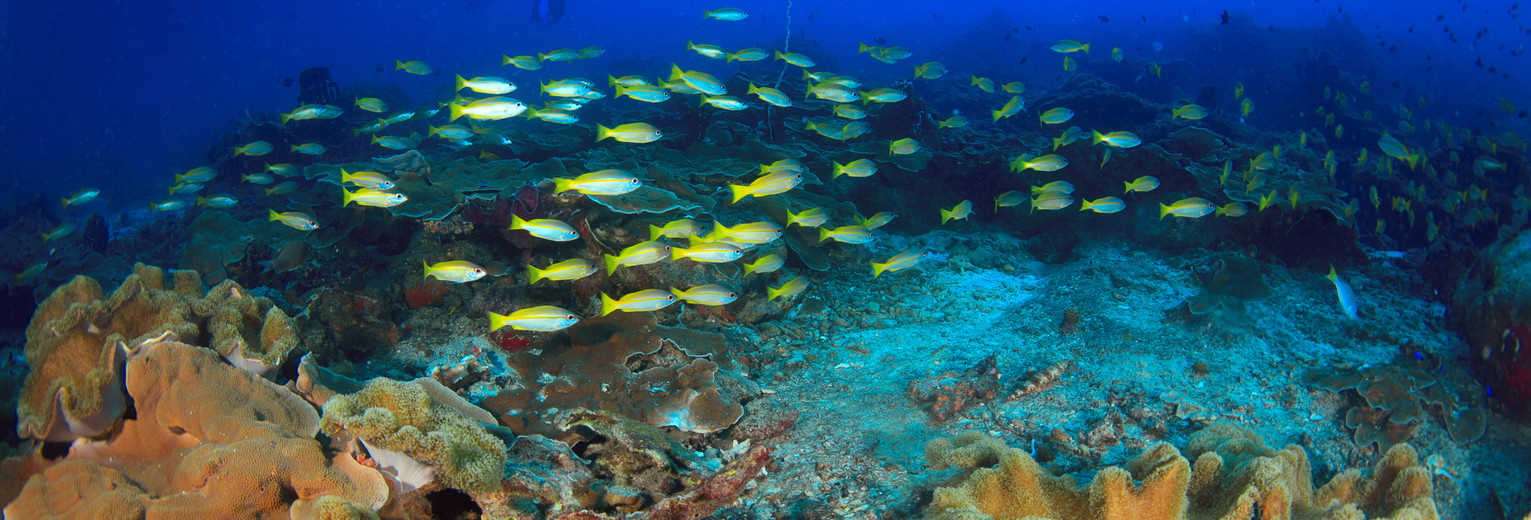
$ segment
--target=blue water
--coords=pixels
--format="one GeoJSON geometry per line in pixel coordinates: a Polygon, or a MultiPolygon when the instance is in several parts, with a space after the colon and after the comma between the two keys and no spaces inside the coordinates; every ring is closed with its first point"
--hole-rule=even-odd
{"type": "MultiPolygon", "coordinates": [[[[839,57],[843,74],[902,76],[912,65],[938,59],[960,75],[976,69],[1040,88],[1057,82],[1063,72],[1045,46],[1062,37],[1094,42],[1100,60],[1111,47],[1122,47],[1131,58],[1167,62],[1186,57],[1198,69],[1197,82],[1240,79],[1277,93],[1292,90],[1298,79],[1282,68],[1250,70],[1242,60],[1246,52],[1258,53],[1275,33],[1247,30],[1225,36],[1233,49],[1187,48],[1185,35],[1194,28],[1216,26],[1223,9],[1250,16],[1258,28],[1324,28],[1335,18],[1354,25],[1367,45],[1304,49],[1335,53],[1348,62],[1364,64],[1380,98],[1430,98],[1429,117],[1492,130],[1515,129],[1494,126],[1495,98],[1504,95],[1518,106],[1531,105],[1526,83],[1531,67],[1520,53],[1531,37],[1511,2],[1303,2],[1094,2],[1085,10],[1076,2],[792,2],[665,2],[599,2],[571,0],[558,24],[534,23],[529,2],[500,0],[436,2],[7,2],[0,10],[0,98],[5,105],[0,121],[8,181],[0,193],[0,208],[41,191],[55,198],[87,185],[104,189],[103,205],[120,208],[157,199],[170,175],[204,164],[208,148],[246,114],[285,111],[295,106],[297,86],[282,87],[282,80],[312,66],[328,66],[342,87],[360,83],[395,84],[420,105],[435,98],[456,72],[467,76],[499,74],[523,84],[554,77],[499,67],[499,57],[595,44],[608,49],[604,57],[545,72],[558,76],[663,72],[610,70],[608,66],[631,58],[703,68],[724,77],[733,67],[684,51],[686,39],[729,47],[770,46],[790,31],[794,38],[814,39],[839,57]],[[895,66],[855,56],[856,43],[877,38],[911,49],[915,56],[895,66]],[[391,70],[394,59],[423,59],[442,70],[442,76],[415,77],[391,70]],[[701,11],[727,5],[743,8],[752,16],[737,24],[704,19],[701,11]],[[998,10],[1020,31],[1009,40],[996,28],[968,34],[998,10]]],[[[1310,110],[1310,106],[1265,104],[1261,112],[1310,110]]]]}

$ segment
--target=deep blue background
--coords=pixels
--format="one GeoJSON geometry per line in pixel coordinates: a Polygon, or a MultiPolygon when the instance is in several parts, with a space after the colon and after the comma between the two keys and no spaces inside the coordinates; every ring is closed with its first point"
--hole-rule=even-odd
{"type": "MultiPolygon", "coordinates": [[[[526,1],[358,2],[273,0],[260,2],[154,1],[6,1],[0,8],[0,143],[4,143],[1,208],[41,191],[57,197],[86,185],[104,188],[104,207],[117,208],[162,197],[171,175],[203,164],[207,148],[246,113],[286,111],[295,105],[297,86],[283,87],[280,81],[309,66],[328,65],[339,84],[396,83],[418,104],[433,99],[454,73],[507,76],[527,87],[534,78],[631,73],[608,66],[634,56],[727,74],[729,67],[684,51],[686,39],[735,49],[748,46],[770,47],[787,32],[787,2],[630,2],[569,0],[567,14],[556,26],[532,23],[526,1]],[[606,46],[606,56],[541,76],[499,67],[500,57],[588,45],[606,46]],[[443,70],[442,77],[418,77],[392,71],[394,59],[422,59],[443,70]],[[703,19],[703,9],[737,6],[752,14],[740,23],[703,19]]],[[[939,59],[964,76],[981,63],[986,74],[1001,73],[1035,86],[1054,84],[1062,72],[1046,45],[1063,37],[1094,42],[1093,59],[1104,59],[1112,46],[1122,46],[1131,56],[1163,62],[1198,51],[1179,47],[1188,29],[1216,24],[1223,9],[1250,14],[1260,27],[1324,27],[1332,16],[1348,16],[1372,46],[1342,50],[1348,59],[1375,62],[1378,96],[1405,97],[1380,85],[1396,81],[1433,99],[1434,115],[1488,128],[1496,96],[1507,96],[1519,106],[1531,106],[1524,79],[1531,73],[1525,57],[1511,57],[1531,39],[1508,2],[1397,2],[1386,1],[1134,2],[1069,2],[908,2],[799,0],[791,7],[793,34],[818,40],[838,56],[844,73],[905,77],[914,64],[939,59]],[[915,56],[896,65],[884,65],[854,54],[857,42],[880,37],[913,50],[915,56]],[[1031,26],[1009,41],[971,31],[999,8],[1015,26],[1031,26]],[[1019,54],[1035,58],[1025,66],[1012,61],[1019,54]],[[1447,40],[1447,25],[1457,34],[1458,43],[1447,40]],[[985,41],[982,49],[963,45],[970,41],[985,41]],[[1480,58],[1498,74],[1474,65],[1480,58]]],[[[1238,63],[1197,62],[1206,71],[1235,70],[1238,63]]],[[[1305,110],[1261,105],[1262,110],[1305,110]]]]}

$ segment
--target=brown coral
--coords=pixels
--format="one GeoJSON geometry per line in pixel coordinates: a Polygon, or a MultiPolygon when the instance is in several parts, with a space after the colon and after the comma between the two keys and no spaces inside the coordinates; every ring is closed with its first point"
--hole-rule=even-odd
{"type": "Polygon", "coordinates": [[[209,291],[203,305],[212,312],[207,325],[212,336],[211,347],[232,364],[258,375],[265,375],[282,363],[288,353],[298,345],[298,337],[293,321],[268,298],[252,296],[234,281],[224,281],[209,291]]]}
{"type": "Polygon", "coordinates": [[[1087,488],[1080,489],[1071,478],[1052,476],[1022,450],[1010,448],[981,434],[969,433],[952,440],[939,439],[927,445],[927,460],[934,467],[978,468],[961,477],[956,485],[937,489],[927,513],[930,518],[1017,519],[1032,516],[1062,520],[1091,518],[1172,519],[1331,518],[1362,519],[1368,517],[1437,519],[1430,474],[1407,444],[1395,445],[1366,477],[1356,469],[1346,470],[1315,492],[1305,450],[1293,445],[1277,451],[1266,446],[1257,435],[1233,423],[1217,423],[1193,436],[1186,451],[1197,458],[1193,467],[1171,445],[1159,444],[1130,461],[1125,469],[1113,467],[1101,471],[1087,488]]]}
{"type": "Polygon", "coordinates": [[[124,410],[120,386],[124,349],[166,332],[179,337],[196,337],[201,331],[193,309],[201,292],[201,282],[194,272],[172,272],[172,285],[167,289],[164,271],[140,264],[110,297],[104,297],[100,285],[90,278],[78,277],[57,290],[40,305],[27,329],[25,353],[30,369],[18,403],[18,432],[21,436],[60,441],[104,433],[124,410]]]}
{"type": "Polygon", "coordinates": [[[72,518],[88,516],[93,511],[121,511],[129,515],[103,513],[104,517],[150,517],[227,518],[255,516],[300,518],[325,496],[333,496],[358,510],[374,511],[388,500],[388,485],[376,470],[364,467],[344,453],[330,457],[314,438],[319,420],[313,408],[292,393],[253,374],[229,366],[210,350],[170,341],[148,341],[126,366],[126,385],[137,412],[109,441],[77,443],[70,449],[69,460],[34,476],[22,493],[6,510],[8,518],[72,518]],[[59,500],[59,482],[67,482],[83,496],[95,497],[86,501],[59,500]]]}

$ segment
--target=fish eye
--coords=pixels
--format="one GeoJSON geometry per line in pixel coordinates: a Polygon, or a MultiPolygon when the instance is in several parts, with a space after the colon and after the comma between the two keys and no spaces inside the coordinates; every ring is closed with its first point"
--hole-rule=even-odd
{"type": "Polygon", "coordinates": [[[737,298],[737,297],[736,293],[731,292],[727,294],[728,299],[729,298],[737,298]]]}
{"type": "Polygon", "coordinates": [[[571,314],[565,317],[566,319],[571,320],[578,320],[578,316],[571,314]]]}

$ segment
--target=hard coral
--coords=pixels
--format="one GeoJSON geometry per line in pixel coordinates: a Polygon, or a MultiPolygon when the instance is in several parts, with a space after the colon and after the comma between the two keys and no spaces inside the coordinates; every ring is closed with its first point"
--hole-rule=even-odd
{"type": "Polygon", "coordinates": [[[426,280],[404,289],[405,301],[413,308],[417,309],[422,307],[439,305],[444,302],[448,289],[445,284],[434,280],[426,280]]]}
{"type": "Polygon", "coordinates": [[[380,378],[369,382],[359,393],[333,396],[325,403],[321,426],[326,435],[338,438],[355,438],[365,442],[375,458],[381,458],[382,452],[393,452],[417,461],[433,470],[446,486],[470,493],[492,490],[498,485],[506,456],[504,443],[486,430],[482,424],[457,410],[434,400],[428,389],[416,382],[403,382],[380,378]]]}
{"type": "Polygon", "coordinates": [[[536,433],[551,436],[559,434],[550,419],[557,411],[581,407],[634,417],[654,426],[671,426],[694,433],[712,433],[734,424],[743,415],[742,394],[758,392],[753,385],[729,372],[732,363],[721,335],[659,326],[651,313],[615,313],[606,317],[587,319],[568,329],[566,337],[554,337],[534,350],[523,350],[508,356],[507,364],[519,374],[519,384],[509,386],[483,402],[505,424],[520,434],[536,433]]]}
{"type": "Polygon", "coordinates": [[[40,305],[27,329],[25,353],[30,369],[18,403],[18,432],[21,436],[58,441],[104,433],[124,410],[120,381],[125,348],[166,332],[179,337],[195,337],[200,333],[199,318],[194,311],[202,284],[194,272],[173,272],[173,284],[167,289],[164,271],[139,264],[112,296],[104,298],[100,287],[94,280],[79,276],[57,290],[40,305]]]}
{"type": "Polygon", "coordinates": [[[940,470],[950,466],[971,470],[955,486],[938,488],[926,514],[931,518],[1016,519],[1032,516],[1055,519],[1114,518],[1142,520],[1191,518],[1242,519],[1265,518],[1388,518],[1437,519],[1430,474],[1407,443],[1391,448],[1367,477],[1355,469],[1346,470],[1319,489],[1313,489],[1306,452],[1294,445],[1279,451],[1267,447],[1257,435],[1233,423],[1218,423],[1192,436],[1186,453],[1197,458],[1193,466],[1170,445],[1157,444],[1128,463],[1126,469],[1113,467],[1101,471],[1087,488],[1080,489],[1069,477],[1054,477],[1022,450],[1004,447],[1000,442],[972,432],[953,440],[939,439],[927,445],[927,463],[940,470]]]}
{"type": "Polygon", "coordinates": [[[173,516],[196,518],[275,517],[311,518],[302,515],[303,505],[332,495],[360,509],[376,510],[388,500],[388,486],[378,471],[360,465],[346,453],[331,458],[314,438],[319,418],[313,409],[290,391],[226,364],[211,350],[169,341],[151,341],[139,346],[136,354],[127,364],[125,382],[136,412],[108,441],[74,443],[67,458],[71,459],[31,478],[21,495],[5,511],[7,518],[73,518],[87,516],[93,511],[117,518],[111,511],[122,511],[152,518],[173,516]],[[67,480],[81,496],[98,496],[81,510],[80,503],[59,499],[59,481],[67,480]]]}
{"type": "Polygon", "coordinates": [[[297,346],[299,342],[294,322],[268,298],[252,296],[235,282],[226,280],[208,292],[202,304],[212,312],[207,324],[212,337],[211,347],[232,364],[258,375],[265,375],[284,361],[287,354],[297,346]]]}

